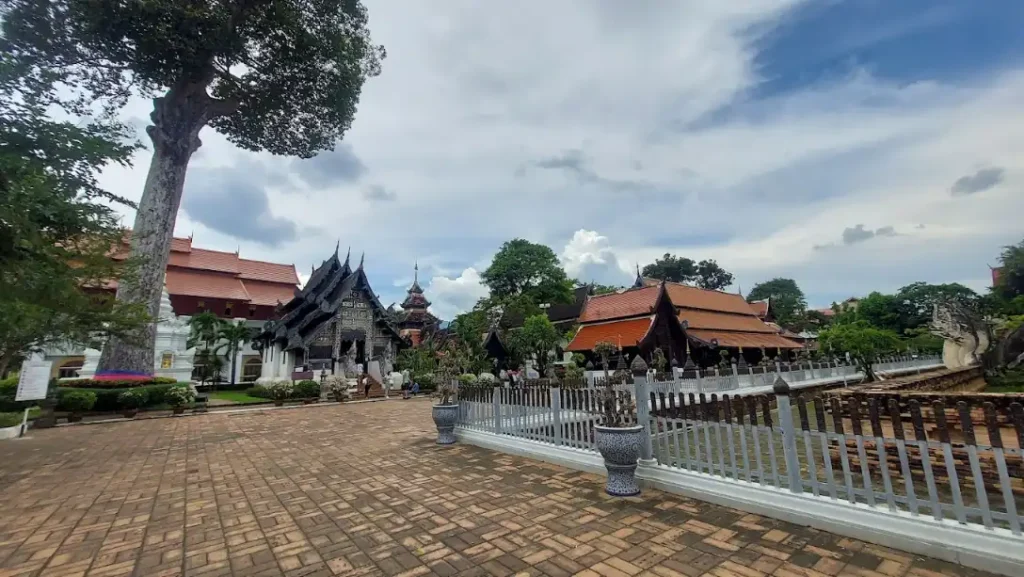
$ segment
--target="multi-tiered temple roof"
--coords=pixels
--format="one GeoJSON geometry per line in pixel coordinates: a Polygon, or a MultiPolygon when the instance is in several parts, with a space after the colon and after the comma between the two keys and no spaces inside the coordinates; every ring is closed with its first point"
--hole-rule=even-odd
{"type": "Polygon", "coordinates": [[[403,336],[409,339],[414,346],[418,345],[427,332],[435,331],[439,323],[439,319],[429,312],[428,308],[432,303],[424,296],[424,292],[418,281],[418,262],[414,267],[414,280],[407,292],[407,296],[401,304],[402,311],[393,313],[399,330],[403,336]]]}
{"type": "Polygon", "coordinates": [[[279,320],[267,324],[261,337],[263,341],[283,343],[285,350],[306,349],[323,324],[335,318],[343,302],[357,292],[363,295],[369,303],[378,329],[400,339],[398,330],[390,321],[386,310],[377,298],[370,285],[364,270],[362,257],[357,268],[353,270],[350,265],[350,253],[346,255],[345,262],[340,261],[337,246],[334,254],[314,270],[303,288],[295,290],[294,297],[281,308],[279,320]]]}

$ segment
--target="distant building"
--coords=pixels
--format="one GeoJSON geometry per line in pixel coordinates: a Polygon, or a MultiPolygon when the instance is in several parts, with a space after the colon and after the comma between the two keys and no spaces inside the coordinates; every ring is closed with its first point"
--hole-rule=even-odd
{"type": "MultiPolygon", "coordinates": [[[[172,241],[165,276],[164,298],[157,327],[154,374],[187,380],[193,373],[192,354],[186,351],[189,318],[199,312],[209,311],[220,318],[242,321],[256,331],[266,321],[275,317],[277,306],[293,298],[299,282],[294,265],[241,258],[238,252],[225,252],[194,247],[192,237],[182,238],[174,237],[172,241]]],[[[56,378],[92,377],[101,351],[73,348],[69,350],[55,347],[44,351],[44,360],[53,361],[52,376],[56,378]]],[[[261,362],[259,353],[247,342],[238,353],[234,372],[237,381],[255,381],[260,375],[261,362]]],[[[112,259],[126,259],[130,253],[130,231],[119,246],[113,250],[112,259]]],[[[107,283],[103,290],[115,292],[119,283],[113,279],[107,283]]],[[[230,366],[224,368],[223,378],[229,378],[232,370],[230,366]]]]}
{"type": "Polygon", "coordinates": [[[992,280],[992,286],[994,287],[998,285],[1002,274],[1002,267],[990,267],[992,280]]]}
{"type": "Polygon", "coordinates": [[[801,344],[779,335],[777,329],[765,324],[741,295],[697,288],[677,283],[640,279],[638,274],[638,282],[631,288],[621,292],[589,297],[579,318],[580,328],[566,350],[592,355],[593,348],[598,342],[609,341],[622,348],[627,356],[641,355],[647,360],[655,348],[662,349],[666,359],[675,360],[680,368],[688,360],[705,367],[719,362],[721,350],[727,350],[734,358],[742,354],[748,363],[758,362],[763,354],[771,355],[802,348],[801,344]]]}

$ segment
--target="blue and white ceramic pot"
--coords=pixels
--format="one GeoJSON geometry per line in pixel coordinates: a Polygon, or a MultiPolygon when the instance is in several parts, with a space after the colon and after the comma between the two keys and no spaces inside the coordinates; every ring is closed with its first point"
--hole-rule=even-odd
{"type": "Polygon", "coordinates": [[[641,492],[635,478],[635,472],[638,464],[643,438],[643,427],[638,425],[630,427],[615,427],[595,426],[595,443],[598,450],[604,459],[605,466],[608,472],[606,491],[610,496],[635,496],[641,492]]]}
{"type": "Polygon", "coordinates": [[[448,445],[453,444],[457,441],[454,432],[454,427],[457,419],[458,409],[458,404],[453,404],[449,405],[432,405],[432,417],[438,432],[436,443],[442,445],[448,445]]]}

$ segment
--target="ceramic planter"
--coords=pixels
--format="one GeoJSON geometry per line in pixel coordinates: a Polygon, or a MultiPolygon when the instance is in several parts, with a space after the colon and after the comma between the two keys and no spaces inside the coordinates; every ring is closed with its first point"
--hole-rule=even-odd
{"type": "Polygon", "coordinates": [[[605,466],[608,472],[606,491],[609,495],[621,497],[639,495],[640,489],[635,478],[635,474],[643,440],[643,427],[638,425],[631,427],[615,427],[595,426],[595,443],[598,450],[604,459],[605,466]]]}
{"type": "Polygon", "coordinates": [[[442,445],[448,445],[453,444],[457,441],[454,432],[454,427],[457,419],[458,409],[458,404],[452,404],[448,405],[432,405],[432,417],[438,432],[436,443],[442,445]]]}

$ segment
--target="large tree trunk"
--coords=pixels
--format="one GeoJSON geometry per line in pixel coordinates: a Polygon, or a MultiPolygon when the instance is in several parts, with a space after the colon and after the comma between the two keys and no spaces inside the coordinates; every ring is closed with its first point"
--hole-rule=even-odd
{"type": "Polygon", "coordinates": [[[126,371],[150,374],[154,372],[154,350],[157,318],[171,242],[189,160],[200,145],[198,133],[214,114],[218,102],[210,98],[206,92],[207,82],[183,82],[170,89],[165,96],[154,99],[154,109],[151,115],[152,125],[146,128],[155,149],[138,209],[131,239],[131,255],[140,261],[136,276],[120,281],[116,297],[120,301],[145,304],[153,322],[137,336],[129,339],[111,338],[103,349],[97,372],[126,371]]]}

